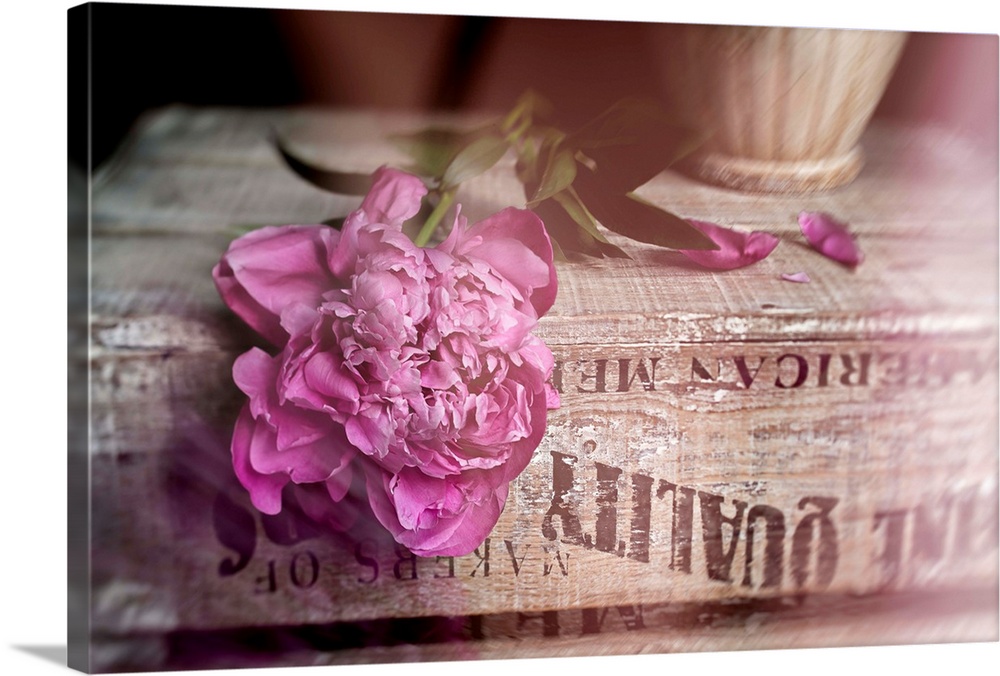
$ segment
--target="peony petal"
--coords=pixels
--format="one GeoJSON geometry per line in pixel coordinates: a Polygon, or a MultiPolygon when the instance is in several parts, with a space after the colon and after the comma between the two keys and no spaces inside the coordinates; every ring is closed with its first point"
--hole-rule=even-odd
{"type": "Polygon", "coordinates": [[[427,189],[419,178],[400,171],[383,167],[374,174],[372,188],[359,209],[351,213],[345,220],[337,246],[329,250],[327,265],[337,278],[346,278],[353,273],[364,256],[364,250],[383,242],[390,243],[403,251],[412,253],[420,251],[409,238],[402,234],[401,229],[404,222],[418,213],[427,189]]]}
{"type": "Polygon", "coordinates": [[[341,501],[348,493],[351,487],[355,472],[353,464],[346,464],[342,471],[335,472],[325,483],[325,487],[330,499],[336,502],[341,501]]]}
{"type": "Polygon", "coordinates": [[[315,325],[320,316],[315,306],[310,306],[298,302],[290,304],[283,309],[280,316],[280,325],[286,331],[289,336],[295,336],[309,332],[315,325]]]}
{"type": "Polygon", "coordinates": [[[769,233],[758,231],[747,233],[696,220],[688,220],[693,226],[711,239],[719,248],[715,250],[680,250],[680,252],[696,263],[704,267],[717,270],[729,270],[745,267],[766,258],[778,244],[778,238],[769,233]]]}
{"type": "Polygon", "coordinates": [[[233,379],[238,388],[250,398],[250,409],[254,417],[260,417],[266,414],[274,395],[275,386],[279,368],[278,360],[258,348],[252,348],[235,359],[233,367],[233,379]]]}
{"type": "Polygon", "coordinates": [[[352,476],[350,466],[346,471],[342,472],[324,484],[315,483],[303,484],[294,484],[292,488],[294,496],[302,510],[309,518],[315,522],[326,526],[336,532],[344,532],[356,523],[359,512],[357,501],[349,498],[345,500],[348,490],[338,491],[339,497],[327,488],[331,482],[345,476],[348,487],[352,476]]]}
{"type": "Polygon", "coordinates": [[[560,395],[556,389],[547,382],[545,388],[546,396],[546,407],[551,410],[560,408],[561,404],[560,395]]]}
{"type": "Polygon", "coordinates": [[[287,338],[287,334],[282,328],[275,314],[256,301],[243,287],[236,279],[232,269],[224,258],[213,268],[212,273],[219,294],[228,307],[252,328],[269,341],[276,345],[283,345],[287,338]]]}
{"type": "Polygon", "coordinates": [[[850,233],[847,224],[839,221],[830,215],[822,212],[801,212],[798,217],[798,221],[803,234],[811,246],[828,258],[853,268],[860,264],[864,257],[854,238],[850,233]]]}
{"type": "Polygon", "coordinates": [[[396,514],[401,526],[407,530],[415,530],[420,527],[423,515],[427,511],[441,505],[444,501],[449,487],[447,478],[432,478],[419,471],[414,471],[405,469],[391,481],[392,491],[392,498],[395,506],[396,514]]]}
{"type": "Polygon", "coordinates": [[[406,468],[397,476],[369,466],[366,470],[366,480],[370,504],[376,517],[392,534],[397,541],[419,556],[460,556],[470,553],[483,542],[495,525],[506,502],[509,487],[506,483],[495,487],[487,472],[478,471],[441,479],[428,477],[415,469],[406,468]],[[410,524],[415,528],[405,528],[400,521],[410,524]]]}
{"type": "Polygon", "coordinates": [[[538,317],[544,315],[555,301],[558,285],[551,242],[543,224],[536,214],[528,210],[507,208],[467,229],[456,224],[446,240],[439,248],[456,256],[467,255],[480,258],[520,288],[531,291],[531,302],[538,317]]]}
{"type": "Polygon", "coordinates": [[[401,542],[420,556],[462,556],[470,553],[482,544],[494,528],[505,506],[509,488],[508,483],[492,490],[483,502],[470,504],[460,513],[448,519],[442,519],[441,527],[435,529],[432,536],[427,533],[420,533],[411,544],[407,544],[408,534],[404,533],[400,537],[401,542]]]}
{"type": "Polygon", "coordinates": [[[280,317],[283,310],[292,303],[303,303],[314,308],[322,302],[323,293],[339,285],[327,266],[328,251],[335,247],[340,234],[329,226],[313,225],[291,225],[258,229],[234,241],[213,272],[217,288],[226,304],[253,328],[277,345],[283,346],[288,336],[280,324],[280,317]]]}
{"type": "Polygon", "coordinates": [[[271,474],[263,473],[254,468],[251,463],[251,447],[273,442],[273,433],[263,424],[256,422],[247,403],[241,410],[234,431],[231,446],[233,464],[236,476],[250,494],[251,501],[258,510],[267,514],[277,514],[281,509],[281,491],[290,479],[284,474],[271,474]]]}
{"type": "Polygon", "coordinates": [[[467,254],[486,262],[494,272],[499,274],[527,295],[537,288],[544,288],[549,283],[549,265],[521,242],[510,238],[484,239],[481,244],[467,254]]]}
{"type": "Polygon", "coordinates": [[[419,212],[422,199],[427,192],[427,188],[419,178],[411,174],[398,170],[383,166],[373,174],[372,187],[363,201],[360,210],[366,214],[368,223],[380,223],[392,226],[396,229],[400,228],[404,222],[419,212]]]}
{"type": "Polygon", "coordinates": [[[458,383],[461,379],[457,371],[452,367],[446,363],[441,361],[431,361],[424,365],[419,369],[420,375],[421,387],[426,388],[440,390],[446,390],[458,383]]]}
{"type": "Polygon", "coordinates": [[[283,474],[294,483],[310,483],[326,481],[335,474],[343,470],[356,454],[355,450],[347,441],[339,425],[330,424],[328,433],[313,440],[279,449],[278,436],[272,432],[269,436],[260,435],[250,447],[250,463],[255,470],[263,474],[283,474]]]}
{"type": "Polygon", "coordinates": [[[375,457],[388,464],[393,464],[393,470],[400,459],[391,456],[387,457],[389,442],[393,432],[390,428],[391,422],[384,414],[373,418],[360,414],[347,417],[344,427],[349,441],[359,450],[366,455],[375,457]]]}
{"type": "Polygon", "coordinates": [[[309,358],[305,365],[304,372],[305,380],[308,387],[327,397],[347,402],[350,411],[356,410],[355,403],[360,395],[357,384],[344,367],[341,361],[328,352],[320,352],[309,358]]]}
{"type": "Polygon", "coordinates": [[[559,405],[558,396],[555,390],[549,387],[542,393],[534,394],[528,403],[528,411],[524,414],[530,422],[527,436],[511,444],[510,458],[502,467],[502,477],[504,482],[513,481],[528,465],[535,451],[543,438],[547,422],[547,413],[552,404],[559,405]]]}
{"type": "Polygon", "coordinates": [[[811,280],[807,273],[801,271],[794,273],[784,273],[781,275],[781,279],[792,282],[801,283],[809,283],[811,280]]]}

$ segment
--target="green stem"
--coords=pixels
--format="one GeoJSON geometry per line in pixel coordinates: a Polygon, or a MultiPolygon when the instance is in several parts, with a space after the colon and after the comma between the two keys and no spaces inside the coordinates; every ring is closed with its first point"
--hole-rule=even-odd
{"type": "Polygon", "coordinates": [[[446,212],[454,201],[455,195],[455,190],[447,190],[441,195],[441,199],[415,238],[414,243],[421,247],[425,246],[446,212]]]}
{"type": "Polygon", "coordinates": [[[513,145],[520,141],[522,136],[531,128],[532,122],[529,118],[525,118],[518,127],[506,133],[504,138],[509,144],[513,145]]]}
{"type": "Polygon", "coordinates": [[[518,121],[528,108],[528,101],[522,97],[515,106],[504,118],[501,124],[501,130],[505,132],[509,131],[518,121]]]}

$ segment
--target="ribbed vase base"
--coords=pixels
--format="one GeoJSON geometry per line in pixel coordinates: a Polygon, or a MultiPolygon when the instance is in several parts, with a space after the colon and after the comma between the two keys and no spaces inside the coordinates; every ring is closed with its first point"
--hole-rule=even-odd
{"type": "Polygon", "coordinates": [[[714,153],[695,156],[679,168],[685,172],[710,184],[752,193],[775,193],[788,194],[818,192],[831,189],[849,183],[858,175],[864,162],[863,151],[857,146],[841,156],[814,160],[787,161],[754,159],[714,153]]]}

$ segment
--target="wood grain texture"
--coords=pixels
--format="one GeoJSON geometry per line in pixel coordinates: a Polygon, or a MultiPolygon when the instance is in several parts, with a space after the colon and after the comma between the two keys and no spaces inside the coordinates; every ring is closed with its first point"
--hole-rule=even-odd
{"type": "MultiPolygon", "coordinates": [[[[839,191],[806,199],[731,193],[667,172],[642,188],[641,195],[680,214],[737,228],[770,230],[783,241],[769,258],[747,269],[718,274],[694,268],[679,254],[610,237],[633,258],[559,264],[559,298],[537,330],[555,353],[562,401],[532,462],[513,486],[506,510],[488,542],[468,557],[414,560],[369,523],[337,538],[317,533],[291,509],[274,519],[257,514],[231,472],[227,443],[242,397],[230,379],[232,361],[258,340],[221,304],[209,272],[241,225],[316,222],[348,213],[360,200],[316,191],[283,168],[267,137],[276,128],[315,162],[354,172],[404,161],[384,135],[423,126],[423,118],[318,110],[241,111],[174,107],[152,114],[93,187],[90,338],[95,628],[106,637],[315,625],[397,617],[510,617],[624,607],[762,603],[825,598],[994,598],[997,584],[997,171],[963,140],[934,129],[872,128],[863,140],[870,159],[858,181],[839,191]],[[798,232],[795,215],[801,210],[826,210],[851,223],[867,260],[849,271],[807,248],[798,232]],[[810,284],[783,282],[781,273],[808,272],[810,284]]],[[[790,629],[762,635],[740,629],[693,628],[668,636],[617,629],[614,652],[778,647],[838,643],[996,639],[996,619],[972,604],[893,617],[901,626],[855,623],[851,603],[836,606],[838,635],[820,609],[804,618],[776,609],[760,611],[790,629]]],[[[523,200],[508,161],[462,188],[459,198],[472,220],[523,200]]],[[[592,639],[517,643],[531,654],[602,652],[592,639]]],[[[474,656],[509,656],[510,643],[484,641],[474,656]]],[[[460,655],[463,649],[429,648],[420,655],[460,655]]],[[[408,652],[398,648],[369,652],[373,660],[408,652]]]]}

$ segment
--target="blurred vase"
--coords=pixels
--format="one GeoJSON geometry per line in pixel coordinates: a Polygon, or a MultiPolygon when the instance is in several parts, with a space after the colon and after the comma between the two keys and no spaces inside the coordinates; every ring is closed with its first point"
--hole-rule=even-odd
{"type": "Polygon", "coordinates": [[[906,34],[895,32],[799,28],[678,25],[657,25],[656,43],[661,51],[669,103],[682,122],[709,134],[708,141],[679,168],[711,184],[752,192],[791,193],[825,190],[848,183],[857,176],[864,161],[858,142],[886,87],[905,42],[906,34]]]}

